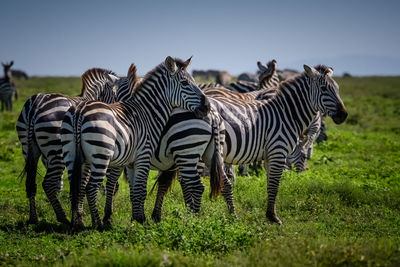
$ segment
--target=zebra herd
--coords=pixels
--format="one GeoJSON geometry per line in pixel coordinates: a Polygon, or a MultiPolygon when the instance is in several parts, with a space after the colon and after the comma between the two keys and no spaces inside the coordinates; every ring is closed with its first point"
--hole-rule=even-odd
{"type": "Polygon", "coordinates": [[[286,166],[294,164],[298,171],[303,168],[320,130],[323,113],[331,117],[335,123],[340,124],[346,119],[347,113],[339,94],[339,87],[332,77],[333,69],[319,64],[314,68],[304,65],[304,72],[287,81],[279,82],[276,67],[276,61],[272,60],[265,66],[258,62],[260,71],[258,83],[250,82],[231,83],[225,87],[214,84],[198,85],[187,71],[191,58],[185,61],[168,57],[140,80],[136,74],[136,67],[131,64],[126,78],[120,78],[111,71],[96,68],[89,70],[82,75],[83,88],[80,96],[72,97],[56,94],[37,94],[27,100],[18,119],[17,130],[25,161],[26,190],[30,205],[29,223],[37,223],[35,196],[36,192],[36,171],[39,157],[47,169],[42,185],[60,223],[71,224],[75,231],[82,227],[83,200],[86,195],[94,228],[100,229],[111,224],[113,198],[117,190],[118,180],[124,169],[129,183],[132,219],[142,223],[146,220],[144,205],[147,192],[147,179],[150,169],[159,170],[157,195],[152,217],[155,222],[161,221],[162,202],[173,178],[177,175],[182,188],[185,204],[193,212],[199,212],[204,186],[199,175],[199,167],[202,163],[209,169],[211,196],[223,195],[230,213],[235,214],[233,190],[233,172],[230,164],[247,164],[263,160],[267,173],[268,203],[265,215],[271,222],[282,224],[276,213],[275,202],[282,173],[286,166]],[[70,223],[57,197],[57,193],[62,189],[63,171],[66,167],[68,171],[72,215],[70,223]],[[106,176],[106,203],[102,221],[97,208],[97,192],[106,176]]]}

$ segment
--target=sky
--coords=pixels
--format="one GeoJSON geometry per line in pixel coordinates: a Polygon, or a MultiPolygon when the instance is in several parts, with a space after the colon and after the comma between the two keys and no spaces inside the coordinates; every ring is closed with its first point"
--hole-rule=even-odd
{"type": "Polygon", "coordinates": [[[126,75],[129,65],[134,62],[141,76],[170,56],[186,59],[193,55],[191,69],[218,69],[228,71],[234,75],[257,70],[256,62],[277,59],[278,68],[302,69],[303,64],[323,64],[333,67],[337,76],[347,72],[353,75],[400,75],[400,1],[341,1],[310,0],[296,1],[283,0],[277,1],[235,1],[201,0],[135,1],[82,1],[1,0],[0,62],[14,61],[14,68],[26,71],[29,75],[78,76],[88,69],[94,67],[110,69],[120,75],[126,75]]]}

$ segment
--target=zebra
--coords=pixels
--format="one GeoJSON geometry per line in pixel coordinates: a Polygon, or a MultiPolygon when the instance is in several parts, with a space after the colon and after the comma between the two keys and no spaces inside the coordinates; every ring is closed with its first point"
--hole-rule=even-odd
{"type": "Polygon", "coordinates": [[[86,71],[82,76],[82,91],[79,97],[70,97],[58,94],[52,94],[40,93],[32,96],[26,101],[18,118],[16,128],[19,140],[22,146],[22,151],[25,161],[24,173],[26,173],[26,192],[29,200],[30,212],[28,223],[33,224],[38,222],[35,199],[36,191],[36,177],[38,161],[40,157],[46,169],[46,173],[42,185],[45,192],[56,214],[57,220],[62,223],[69,224],[69,222],[60,203],[57,198],[58,191],[61,190],[63,173],[65,166],[62,155],[62,144],[60,138],[61,124],[66,112],[70,106],[74,106],[83,101],[93,99],[98,99],[110,103],[115,101],[115,84],[119,79],[116,74],[110,71],[98,68],[94,68],[86,71]]]}
{"type": "Polygon", "coordinates": [[[256,62],[259,69],[259,74],[258,78],[259,82],[252,82],[239,80],[239,81],[231,83],[225,86],[217,83],[203,83],[199,84],[199,88],[203,89],[214,88],[212,89],[221,88],[226,88],[230,90],[235,92],[246,93],[250,93],[250,96],[256,97],[259,93],[258,90],[275,87],[279,82],[278,76],[276,72],[276,66],[277,62],[274,59],[270,61],[264,66],[260,61],[256,62]],[[267,74],[270,77],[266,77],[267,74]],[[270,70],[274,69],[274,71],[270,70]]]}
{"type": "MultiPolygon", "coordinates": [[[[107,179],[107,191],[106,207],[113,207],[108,195],[122,171],[126,167],[130,188],[130,198],[132,206],[132,219],[141,223],[145,222],[144,207],[144,202],[146,195],[147,178],[150,168],[151,158],[161,136],[164,127],[173,109],[179,107],[194,113],[196,117],[202,118],[208,114],[210,107],[207,99],[186,70],[192,59],[184,61],[167,56],[166,60],[148,73],[134,90],[133,96],[127,100],[110,105],[95,101],[89,101],[69,110],[62,124],[62,137],[64,158],[70,175],[72,218],[72,224],[74,229],[80,228],[83,224],[79,208],[83,200],[82,191],[85,187],[92,219],[92,226],[97,229],[104,227],[100,219],[96,205],[97,190],[109,166],[114,170],[107,179]],[[90,179],[82,179],[82,169],[85,174],[90,170],[90,179]]],[[[110,225],[111,210],[106,209],[103,221],[105,225],[110,225]]],[[[136,71],[134,66],[129,70],[136,71]]]]}
{"type": "Polygon", "coordinates": [[[276,95],[268,100],[260,100],[244,101],[234,98],[226,98],[222,97],[213,100],[224,123],[226,129],[223,153],[225,163],[234,164],[247,163],[264,159],[267,172],[268,202],[266,216],[270,221],[280,224],[282,223],[276,214],[275,201],[281,176],[289,153],[293,150],[300,136],[315,118],[318,112],[328,114],[337,125],[344,122],[348,115],[342,100],[339,95],[339,87],[332,77],[333,69],[319,64],[314,68],[304,65],[305,72],[291,80],[280,83],[276,95]]]}
{"type": "MultiPolygon", "coordinates": [[[[206,95],[210,97],[211,111],[207,118],[200,120],[193,117],[193,115],[181,111],[177,111],[173,113],[165,129],[163,136],[151,162],[154,169],[161,170],[157,182],[158,186],[156,202],[153,210],[152,217],[155,222],[161,221],[161,211],[163,199],[176,173],[173,169],[178,168],[178,174],[181,184],[186,205],[191,211],[196,212],[200,211],[201,199],[204,188],[198,173],[199,161],[201,157],[207,167],[217,169],[212,163],[219,158],[218,151],[210,152],[212,145],[218,146],[224,136],[224,129],[219,117],[213,111],[213,97],[235,97],[244,101],[245,99],[254,100],[254,96],[247,94],[240,94],[227,90],[223,90],[219,87],[217,88],[207,88],[203,90],[206,95]]],[[[225,174],[220,168],[218,174],[210,175],[211,192],[216,192],[215,185],[215,181],[223,181],[224,185],[222,190],[222,194],[227,203],[229,212],[234,214],[233,197],[231,192],[232,182],[223,178],[228,174],[231,178],[234,174],[231,168],[225,168],[225,174]]],[[[268,63],[268,68],[264,68],[265,73],[261,77],[261,83],[264,88],[258,92],[265,92],[276,89],[269,88],[275,86],[276,75],[276,61],[273,60],[268,63]]]]}
{"type": "Polygon", "coordinates": [[[235,99],[219,99],[220,104],[217,111],[225,123],[226,131],[226,138],[224,146],[224,158],[226,163],[234,164],[251,162],[257,160],[265,160],[265,167],[267,171],[268,201],[266,216],[271,221],[281,225],[281,221],[276,214],[275,201],[280,180],[287,156],[293,149],[299,137],[310,124],[318,112],[327,113],[337,125],[344,122],[348,114],[339,95],[339,87],[332,77],[333,69],[319,64],[314,68],[304,65],[304,73],[279,85],[279,90],[274,98],[264,101],[242,102],[235,99]]]}
{"type": "Polygon", "coordinates": [[[0,79],[0,100],[2,104],[1,110],[4,111],[4,109],[8,111],[12,111],[12,98],[14,95],[17,99],[17,91],[15,85],[12,81],[12,77],[11,68],[14,62],[12,60],[11,62],[7,64],[2,63],[3,68],[4,72],[4,78],[0,79]]]}

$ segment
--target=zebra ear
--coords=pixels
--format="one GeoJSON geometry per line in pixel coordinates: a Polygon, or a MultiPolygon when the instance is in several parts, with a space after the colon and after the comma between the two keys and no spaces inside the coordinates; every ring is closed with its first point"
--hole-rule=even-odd
{"type": "Polygon", "coordinates": [[[10,68],[12,66],[14,62],[12,60],[9,65],[10,68]]]}
{"type": "Polygon", "coordinates": [[[267,63],[268,68],[273,71],[275,71],[277,67],[277,61],[274,59],[270,61],[267,63]]]}
{"type": "Polygon", "coordinates": [[[172,75],[176,73],[177,69],[177,66],[175,61],[172,57],[168,56],[165,60],[165,65],[169,71],[172,75]]]}
{"type": "Polygon", "coordinates": [[[194,56],[192,56],[184,62],[185,68],[186,69],[191,63],[192,57],[194,56]]]}
{"type": "Polygon", "coordinates": [[[326,70],[326,75],[330,77],[334,76],[333,75],[333,70],[334,72],[333,68],[329,67],[328,68],[327,72],[326,70]]]}
{"type": "Polygon", "coordinates": [[[257,65],[260,71],[264,72],[268,70],[265,66],[264,67],[260,61],[257,61],[257,65]]]}
{"type": "Polygon", "coordinates": [[[114,75],[110,74],[108,74],[108,77],[111,82],[114,83],[120,79],[120,78],[114,75]]]}
{"type": "Polygon", "coordinates": [[[128,77],[128,85],[131,91],[133,90],[138,81],[138,79],[136,73],[136,66],[133,64],[131,64],[128,70],[127,79],[128,77]]]}
{"type": "Polygon", "coordinates": [[[319,74],[319,72],[313,68],[308,66],[309,65],[304,64],[303,66],[306,73],[308,77],[312,78],[313,79],[317,78],[319,74]]]}

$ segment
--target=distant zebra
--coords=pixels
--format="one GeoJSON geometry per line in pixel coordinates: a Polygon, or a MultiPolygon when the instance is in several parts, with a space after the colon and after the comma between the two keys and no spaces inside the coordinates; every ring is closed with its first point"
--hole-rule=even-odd
{"type": "Polygon", "coordinates": [[[240,81],[243,81],[258,82],[258,78],[256,74],[249,73],[245,72],[246,73],[242,73],[238,76],[238,80],[240,81]]]}
{"type": "Polygon", "coordinates": [[[61,124],[66,112],[71,106],[75,106],[83,101],[88,100],[97,99],[109,103],[114,102],[116,97],[115,84],[118,79],[113,72],[97,68],[93,68],[85,72],[82,76],[82,92],[80,96],[76,97],[70,97],[58,94],[46,94],[40,93],[33,96],[27,100],[19,116],[16,127],[21,144],[25,163],[24,171],[27,175],[26,180],[26,190],[30,205],[30,214],[28,223],[37,223],[37,218],[35,197],[36,193],[36,177],[38,160],[41,157],[46,170],[46,174],[43,181],[42,186],[56,214],[58,222],[69,224],[62,207],[57,198],[57,194],[62,186],[62,178],[65,165],[62,154],[61,131],[61,124]]]}
{"type": "MultiPolygon", "coordinates": [[[[132,205],[132,219],[141,222],[145,222],[144,207],[144,202],[146,195],[147,176],[149,172],[151,156],[156,148],[160,137],[173,109],[179,107],[193,112],[199,117],[204,117],[209,111],[209,102],[186,70],[191,61],[191,58],[184,62],[178,59],[167,57],[164,63],[156,67],[153,71],[149,72],[135,89],[134,95],[128,100],[110,105],[93,101],[85,103],[75,108],[70,109],[62,125],[62,134],[63,150],[71,182],[72,221],[73,227],[79,227],[83,224],[78,208],[83,201],[82,188],[85,188],[91,214],[93,227],[99,229],[103,226],[98,213],[96,202],[98,188],[107,172],[109,165],[116,171],[107,178],[107,193],[113,190],[116,181],[122,171],[126,166],[130,187],[130,198],[132,205]],[[90,176],[88,180],[82,178],[82,169],[86,174],[90,169],[90,176]]],[[[103,221],[108,224],[112,210],[106,209],[103,221]]],[[[112,200],[107,196],[106,207],[112,207],[112,200]]],[[[131,72],[137,72],[132,65],[131,72]]]]}
{"type": "Polygon", "coordinates": [[[17,79],[23,78],[25,79],[29,79],[29,76],[26,74],[27,73],[21,70],[13,69],[11,71],[13,77],[17,79]]]}
{"type": "Polygon", "coordinates": [[[247,93],[267,88],[271,88],[275,86],[279,83],[279,80],[277,74],[275,74],[276,64],[276,60],[271,60],[271,61],[267,63],[267,67],[266,67],[259,61],[258,60],[257,65],[259,69],[259,74],[258,78],[259,82],[255,82],[243,81],[240,80],[234,83],[231,83],[225,87],[235,92],[246,93],[247,93]],[[274,68],[274,75],[267,79],[263,76],[267,75],[271,75],[271,69],[274,68]],[[267,84],[263,84],[263,82],[265,83],[267,84]]]}
{"type": "Polygon", "coordinates": [[[1,109],[2,111],[6,110],[8,111],[12,111],[12,97],[15,95],[17,98],[17,91],[15,85],[12,81],[11,66],[13,65],[13,61],[12,61],[8,64],[6,64],[2,63],[3,68],[4,72],[4,76],[0,81],[0,100],[2,105],[1,109]]]}
{"type": "Polygon", "coordinates": [[[310,124],[319,112],[326,113],[338,124],[342,123],[347,117],[347,112],[339,95],[339,87],[332,77],[333,72],[331,68],[319,65],[315,69],[304,65],[305,72],[292,80],[280,83],[277,94],[269,100],[259,100],[245,101],[233,98],[222,98],[214,99],[219,114],[223,120],[226,129],[224,149],[224,157],[225,163],[236,164],[265,160],[265,166],[267,171],[268,199],[268,205],[266,215],[269,220],[281,224],[280,219],[276,216],[275,204],[279,183],[288,155],[292,151],[301,135],[310,124]]]}

